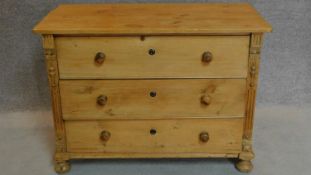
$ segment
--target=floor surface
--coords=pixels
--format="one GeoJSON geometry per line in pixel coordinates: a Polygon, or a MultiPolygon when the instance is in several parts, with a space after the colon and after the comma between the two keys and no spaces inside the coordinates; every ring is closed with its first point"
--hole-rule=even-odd
{"type": "MultiPolygon", "coordinates": [[[[264,107],[257,107],[254,131],[254,148],[256,156],[254,162],[254,169],[250,175],[311,175],[311,105],[304,105],[304,107],[274,106],[264,107]]],[[[54,147],[53,142],[54,142],[51,111],[42,112],[26,112],[0,113],[0,174],[7,175],[51,175],[55,174],[53,169],[52,158],[54,147]]],[[[139,159],[137,160],[81,160],[72,162],[72,168],[68,175],[154,175],[162,174],[171,175],[235,175],[244,174],[236,171],[231,161],[227,159],[161,159],[153,160],[139,159]]]]}

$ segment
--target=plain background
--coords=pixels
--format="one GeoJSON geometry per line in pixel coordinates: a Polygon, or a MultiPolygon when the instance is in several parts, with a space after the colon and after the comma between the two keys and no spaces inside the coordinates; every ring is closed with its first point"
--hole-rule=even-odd
{"type": "MultiPolygon", "coordinates": [[[[251,175],[270,175],[274,174],[293,175],[309,175],[311,162],[311,129],[309,125],[311,121],[311,38],[310,34],[311,28],[311,0],[283,0],[213,1],[187,0],[153,1],[149,0],[139,1],[130,0],[122,1],[55,0],[0,0],[0,152],[0,174],[25,174],[33,175],[54,174],[53,169],[52,157],[54,149],[54,140],[49,90],[40,36],[33,34],[31,30],[47,13],[61,3],[130,2],[250,2],[273,27],[273,32],[265,35],[264,46],[262,50],[260,78],[254,130],[255,168],[251,175]]],[[[134,175],[173,174],[186,175],[193,174],[198,175],[202,174],[215,175],[229,174],[240,175],[234,168],[231,161],[224,159],[169,160],[108,160],[78,161],[74,163],[70,174],[119,174],[134,175]]]]}

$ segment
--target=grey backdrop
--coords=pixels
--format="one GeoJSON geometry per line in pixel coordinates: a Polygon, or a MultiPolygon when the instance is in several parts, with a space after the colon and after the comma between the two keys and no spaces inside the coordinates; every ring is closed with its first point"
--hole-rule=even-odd
{"type": "MultiPolygon", "coordinates": [[[[261,66],[260,83],[257,101],[259,105],[271,105],[280,104],[299,105],[307,103],[311,103],[311,39],[310,35],[311,27],[311,0],[249,0],[244,2],[249,2],[273,25],[273,33],[265,35],[261,66]]],[[[108,1],[103,0],[99,1],[75,0],[27,0],[23,1],[15,0],[1,0],[0,3],[0,101],[0,111],[33,110],[50,109],[50,100],[46,73],[40,37],[31,32],[33,26],[51,10],[61,3],[69,3],[88,2],[90,3],[99,2],[168,2],[169,1],[153,1],[149,0],[141,1],[108,1]]],[[[201,0],[184,1],[170,0],[169,2],[240,2],[242,1],[205,1],[201,0]]]]}

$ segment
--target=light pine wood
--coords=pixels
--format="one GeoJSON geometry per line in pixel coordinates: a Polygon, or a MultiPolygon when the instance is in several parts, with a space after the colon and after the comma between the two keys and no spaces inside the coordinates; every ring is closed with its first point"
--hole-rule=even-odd
{"type": "Polygon", "coordinates": [[[70,170],[70,159],[125,158],[193,158],[218,157],[239,158],[235,168],[242,172],[250,172],[253,167],[251,160],[255,157],[252,147],[252,135],[261,46],[264,32],[271,32],[271,27],[256,11],[253,7],[245,3],[158,4],[87,4],[61,5],[54,10],[32,30],[42,35],[51,95],[56,138],[55,167],[56,173],[64,173],[70,170]]]}
{"type": "Polygon", "coordinates": [[[56,154],[56,157],[59,157],[69,159],[109,159],[114,158],[112,159],[124,158],[128,159],[145,158],[236,158],[240,155],[237,153],[214,153],[200,152],[196,153],[192,152],[188,153],[183,152],[183,153],[178,152],[170,153],[163,152],[157,153],[147,152],[149,153],[132,153],[126,152],[118,153],[112,152],[114,153],[104,152],[68,152],[64,153],[56,154]]]}
{"type": "Polygon", "coordinates": [[[53,35],[43,35],[43,45],[46,61],[46,65],[48,76],[51,94],[52,106],[53,115],[54,123],[56,138],[56,152],[66,152],[64,124],[61,114],[62,115],[59,92],[59,80],[58,67],[57,63],[55,46],[54,39],[53,35]]]}
{"type": "MultiPolygon", "coordinates": [[[[66,139],[64,122],[62,116],[62,111],[60,103],[59,86],[59,79],[58,66],[57,62],[55,44],[54,40],[55,40],[53,35],[43,35],[42,38],[43,42],[43,46],[46,60],[46,65],[48,76],[50,88],[53,115],[55,132],[55,155],[58,154],[62,154],[66,152],[67,151],[66,146],[66,139]]],[[[69,171],[70,169],[70,164],[66,161],[69,160],[63,157],[55,157],[55,171],[59,173],[64,173],[69,171]]]]}
{"type": "Polygon", "coordinates": [[[250,172],[253,168],[251,160],[255,157],[254,153],[252,149],[252,136],[253,124],[255,108],[256,96],[256,92],[258,81],[259,71],[260,57],[260,53],[263,40],[263,33],[253,33],[251,36],[249,58],[248,63],[249,71],[247,79],[247,91],[246,116],[244,124],[244,131],[243,138],[242,151],[239,155],[240,161],[236,164],[236,168],[242,172],[250,172]]]}
{"type": "Polygon", "coordinates": [[[37,33],[70,34],[119,34],[134,35],[138,34],[148,35],[161,34],[165,35],[170,34],[182,34],[186,35],[201,34],[212,34],[261,32],[271,32],[271,27],[258,13],[252,6],[246,3],[237,3],[233,4],[225,3],[188,3],[184,4],[91,4],[75,4],[61,5],[44,18],[33,30],[37,33]]]}
{"type": "Polygon", "coordinates": [[[96,121],[66,121],[67,144],[68,152],[94,152],[117,153],[177,153],[189,153],[194,152],[198,153],[202,152],[211,153],[237,153],[241,151],[241,145],[243,129],[243,118],[237,119],[192,119],[170,120],[118,120],[96,121]],[[199,134],[204,131],[208,132],[210,138],[208,142],[204,143],[200,141],[199,134]],[[108,131],[112,134],[108,141],[102,141],[100,138],[100,134],[103,130],[108,131]],[[154,129],[157,131],[155,135],[150,134],[150,129],[154,129]]]}
{"type": "Polygon", "coordinates": [[[56,38],[57,49],[59,65],[60,78],[65,79],[91,79],[114,78],[221,78],[225,77],[230,78],[247,78],[247,63],[249,47],[249,36],[176,36],[165,37],[156,36],[154,37],[144,37],[142,41],[140,37],[60,37],[56,38]],[[96,64],[94,59],[97,52],[103,52],[106,56],[104,62],[100,65],[96,64]],[[208,63],[202,62],[202,54],[208,50],[212,55],[212,60],[208,63]],[[152,55],[148,54],[149,49],[154,49],[156,54],[152,55]]]}
{"type": "Polygon", "coordinates": [[[246,80],[242,79],[175,79],[173,80],[61,80],[60,83],[62,107],[63,111],[63,116],[65,120],[77,120],[81,119],[85,120],[96,119],[142,119],[147,117],[151,119],[168,118],[185,118],[189,117],[196,118],[203,118],[244,117],[245,111],[246,80]],[[103,95],[107,97],[107,103],[103,106],[97,104],[97,96],[103,95]],[[210,100],[210,104],[205,104],[201,101],[203,96],[209,96],[210,100]],[[155,97],[150,97],[150,92],[157,92],[155,97]]]}
{"type": "MultiPolygon", "coordinates": [[[[59,173],[57,174],[62,174],[70,171],[71,167],[71,166],[68,160],[65,161],[63,160],[59,161],[56,161],[54,167],[55,172],[59,173]]],[[[62,156],[61,159],[64,159],[64,156],[62,156]]]]}
{"type": "Polygon", "coordinates": [[[262,42],[263,35],[261,34],[252,34],[251,37],[250,46],[250,50],[248,64],[248,69],[249,71],[247,79],[247,89],[248,97],[247,101],[246,114],[247,118],[245,120],[244,133],[244,137],[247,139],[251,139],[252,135],[253,121],[255,108],[256,96],[256,92],[259,73],[260,53],[262,42]]]}
{"type": "Polygon", "coordinates": [[[248,173],[249,172],[253,169],[253,165],[251,161],[254,157],[255,156],[253,151],[252,148],[252,140],[250,139],[243,138],[242,145],[242,150],[239,154],[239,161],[237,161],[236,166],[236,167],[239,171],[248,173]]]}

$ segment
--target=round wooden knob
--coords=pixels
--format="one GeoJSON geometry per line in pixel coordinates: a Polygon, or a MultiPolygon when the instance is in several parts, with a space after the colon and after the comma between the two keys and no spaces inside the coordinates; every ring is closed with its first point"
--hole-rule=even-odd
{"type": "Polygon", "coordinates": [[[211,97],[208,95],[206,94],[202,96],[201,99],[201,103],[205,105],[209,105],[211,102],[211,97]]]}
{"type": "Polygon", "coordinates": [[[104,106],[107,102],[108,99],[107,96],[103,95],[101,95],[97,97],[97,104],[101,106],[104,106]]]}
{"type": "Polygon", "coordinates": [[[100,135],[100,139],[105,142],[109,140],[111,136],[111,133],[109,131],[103,130],[105,131],[102,131],[100,135]]]}
{"type": "Polygon", "coordinates": [[[208,132],[201,132],[199,136],[200,141],[203,142],[208,142],[209,140],[209,136],[208,132]]]}
{"type": "Polygon", "coordinates": [[[211,62],[213,57],[211,52],[207,51],[203,53],[202,56],[202,61],[203,63],[207,63],[211,62]]]}
{"type": "Polygon", "coordinates": [[[106,56],[105,55],[103,52],[98,52],[95,56],[95,60],[94,58],[95,63],[100,65],[101,64],[104,62],[106,56]]]}

